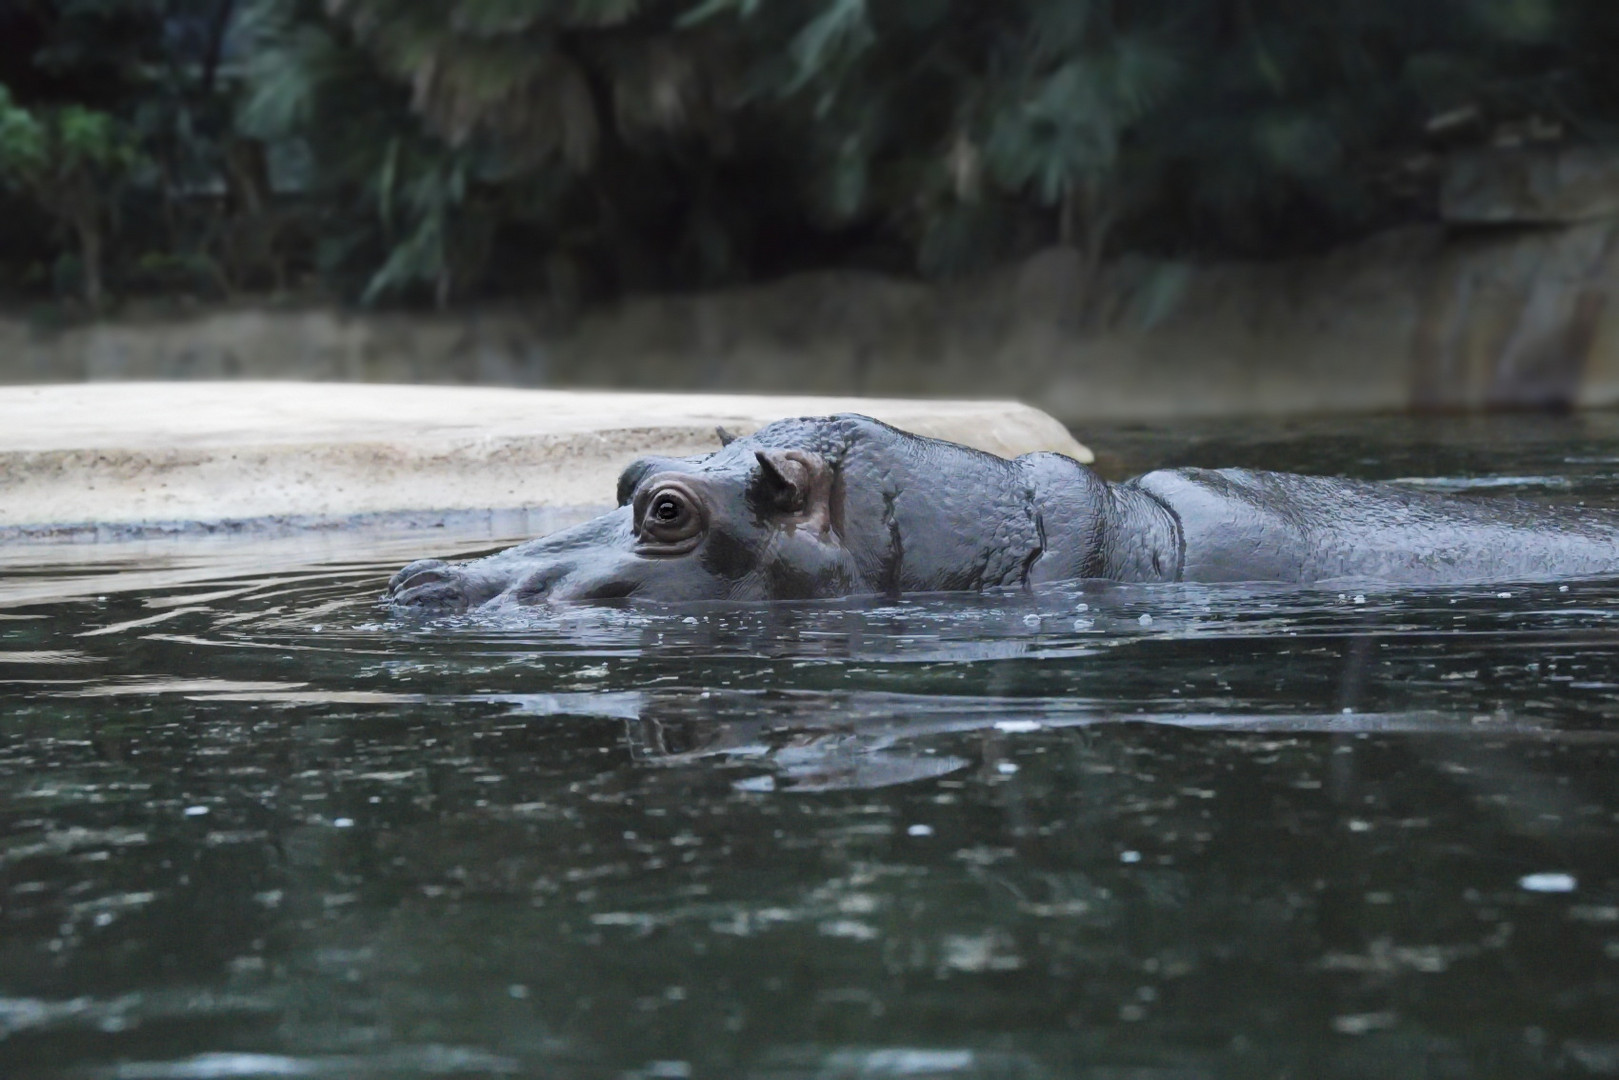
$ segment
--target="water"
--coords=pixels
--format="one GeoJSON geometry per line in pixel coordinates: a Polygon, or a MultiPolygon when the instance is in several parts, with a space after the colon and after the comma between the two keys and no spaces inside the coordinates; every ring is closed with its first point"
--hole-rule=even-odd
{"type": "MultiPolygon", "coordinates": [[[[410,557],[490,544],[489,536],[413,534],[7,549],[0,559],[0,1075],[9,1078],[845,1077],[1553,1077],[1619,1075],[1619,654],[1619,579],[1435,589],[1075,585],[1039,593],[743,608],[583,609],[506,621],[393,619],[373,603],[389,572],[410,557]]],[[[1200,429],[1174,438],[1128,429],[1101,435],[1114,473],[1162,462],[1280,465],[1530,496],[1619,504],[1619,420],[1587,419],[1200,429]]]]}

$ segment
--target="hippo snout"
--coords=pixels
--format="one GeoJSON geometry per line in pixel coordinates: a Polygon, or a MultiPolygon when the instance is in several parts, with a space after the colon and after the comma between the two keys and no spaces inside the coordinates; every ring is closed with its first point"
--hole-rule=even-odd
{"type": "Polygon", "coordinates": [[[470,565],[449,563],[439,559],[426,559],[412,562],[394,574],[389,583],[385,599],[393,604],[425,610],[459,612],[482,604],[500,592],[503,585],[498,578],[470,565]]]}

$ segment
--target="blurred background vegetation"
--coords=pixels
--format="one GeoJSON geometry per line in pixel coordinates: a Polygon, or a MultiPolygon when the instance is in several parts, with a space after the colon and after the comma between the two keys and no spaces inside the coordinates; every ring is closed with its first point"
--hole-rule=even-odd
{"type": "Polygon", "coordinates": [[[716,287],[825,267],[859,267],[932,277],[960,275],[1055,244],[1073,245],[1090,267],[1127,252],[1184,257],[1268,257],[1320,250],[1379,229],[1433,218],[1443,155],[1468,146],[1607,141],[1619,114],[1619,4],[1607,0],[997,0],[12,0],[0,7],[0,297],[54,299],[92,309],[143,296],[316,298],[436,307],[507,296],[544,297],[569,309],[631,293],[716,287]]]}

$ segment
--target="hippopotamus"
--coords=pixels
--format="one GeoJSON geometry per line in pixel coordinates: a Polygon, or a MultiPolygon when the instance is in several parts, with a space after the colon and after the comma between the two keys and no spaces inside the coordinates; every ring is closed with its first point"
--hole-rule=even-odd
{"type": "Polygon", "coordinates": [[[725,436],[714,453],[690,458],[647,457],[630,464],[617,481],[617,508],[597,518],[468,563],[418,560],[392,576],[386,599],[399,606],[459,610],[494,604],[633,599],[663,601],[764,601],[1024,587],[1073,578],[1130,582],[1275,582],[1303,584],[1342,579],[1430,585],[1619,573],[1619,512],[1494,498],[1447,497],[1394,484],[1237,469],[1168,468],[1115,484],[1060,453],[1033,453],[1009,460],[946,441],[910,434],[863,415],[845,415],[777,421],[744,438],[725,436]]]}

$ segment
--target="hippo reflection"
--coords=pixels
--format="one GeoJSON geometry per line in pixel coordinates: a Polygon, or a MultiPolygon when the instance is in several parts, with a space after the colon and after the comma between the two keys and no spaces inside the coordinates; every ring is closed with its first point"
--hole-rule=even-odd
{"type": "Polygon", "coordinates": [[[1513,501],[1446,497],[1387,484],[1244,470],[1163,469],[1119,484],[1105,482],[1073,459],[1047,452],[1009,460],[944,441],[918,437],[857,414],[780,421],[698,458],[642,458],[621,474],[617,509],[594,520],[465,564],[423,559],[403,568],[389,583],[388,600],[406,606],[459,611],[493,602],[600,601],[629,598],[665,601],[808,599],[850,595],[973,590],[1082,578],[1134,582],[1317,581],[1347,578],[1403,583],[1440,583],[1592,575],[1619,571],[1619,512],[1513,501]]]}

